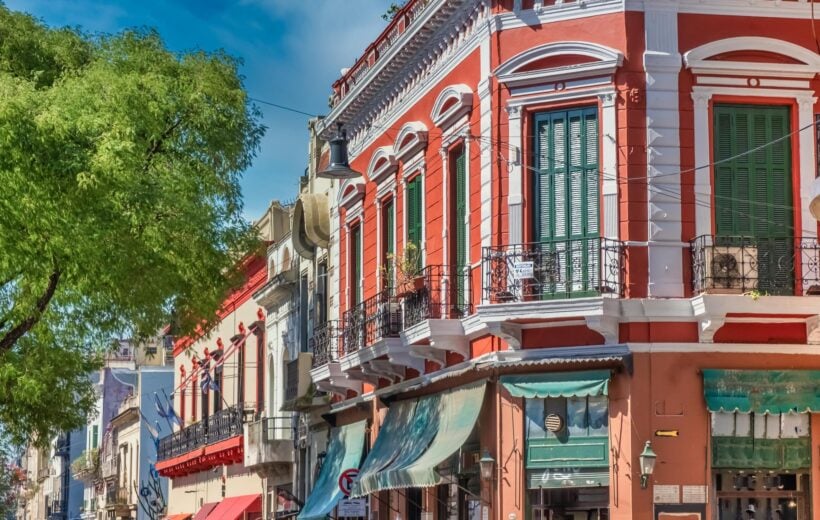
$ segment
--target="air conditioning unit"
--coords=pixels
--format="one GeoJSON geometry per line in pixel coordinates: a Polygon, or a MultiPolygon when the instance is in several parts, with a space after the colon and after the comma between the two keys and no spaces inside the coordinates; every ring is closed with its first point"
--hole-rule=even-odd
{"type": "Polygon", "coordinates": [[[756,247],[732,247],[712,246],[705,249],[705,268],[704,279],[706,292],[720,294],[739,294],[757,288],[758,280],[758,256],[756,247]]]}

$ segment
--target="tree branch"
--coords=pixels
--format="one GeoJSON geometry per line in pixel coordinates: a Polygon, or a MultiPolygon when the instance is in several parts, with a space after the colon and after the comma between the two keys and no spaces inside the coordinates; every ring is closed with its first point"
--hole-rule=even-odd
{"type": "Polygon", "coordinates": [[[170,138],[173,133],[183,122],[187,113],[184,113],[166,129],[163,132],[159,137],[151,142],[151,145],[147,151],[144,170],[147,171],[152,161],[154,156],[162,151],[162,146],[165,141],[170,138]]]}
{"type": "Polygon", "coordinates": [[[37,301],[33,312],[16,326],[11,329],[0,338],[0,353],[9,350],[19,339],[33,328],[39,321],[54,295],[62,273],[59,268],[55,268],[49,277],[48,284],[44,292],[37,301]]]}

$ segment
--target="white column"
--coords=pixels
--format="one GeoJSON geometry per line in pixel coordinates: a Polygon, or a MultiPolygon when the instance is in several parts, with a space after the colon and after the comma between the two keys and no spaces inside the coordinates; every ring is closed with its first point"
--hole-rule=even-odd
{"type": "Polygon", "coordinates": [[[377,260],[375,268],[375,274],[377,282],[377,293],[384,289],[384,278],[381,274],[381,267],[386,260],[382,255],[383,248],[382,246],[383,224],[382,201],[378,197],[375,202],[376,212],[376,226],[377,230],[376,237],[376,244],[377,260]]]}
{"type": "Polygon", "coordinates": [[[448,197],[449,193],[448,186],[451,180],[448,159],[449,152],[446,145],[440,148],[439,152],[441,160],[442,197],[442,260],[441,264],[450,264],[449,252],[448,235],[449,220],[448,207],[449,202],[448,197]]]}
{"type": "Polygon", "coordinates": [[[508,237],[508,244],[519,244],[523,242],[523,189],[522,166],[520,158],[522,145],[522,136],[521,119],[522,111],[520,106],[508,106],[509,158],[508,197],[508,220],[509,224],[508,237]]]}
{"type": "Polygon", "coordinates": [[[481,150],[480,157],[480,169],[481,205],[480,209],[481,227],[480,226],[482,248],[490,246],[492,233],[492,154],[494,150],[492,142],[492,114],[491,77],[490,31],[487,31],[487,35],[482,41],[480,45],[481,80],[478,84],[477,93],[479,97],[480,125],[480,134],[482,139],[478,141],[481,150]]]}
{"type": "Polygon", "coordinates": [[[616,95],[613,91],[599,96],[601,103],[601,118],[602,146],[601,150],[602,194],[603,237],[616,240],[619,238],[618,175],[617,123],[616,95]]]}
{"type": "Polygon", "coordinates": [[[692,95],[694,106],[694,123],[695,169],[694,174],[695,214],[695,236],[712,235],[712,209],[711,174],[712,168],[707,166],[710,162],[710,145],[711,125],[709,119],[709,106],[711,97],[710,93],[699,92],[695,91],[692,95]]]}
{"type": "Polygon", "coordinates": [[[678,50],[677,17],[676,4],[659,1],[646,3],[645,20],[646,51],[644,55],[644,63],[646,71],[647,154],[649,293],[653,297],[683,297],[683,282],[681,206],[680,164],[679,75],[682,61],[678,50]]]}
{"type": "Polygon", "coordinates": [[[816,169],[814,115],[813,111],[817,98],[812,96],[812,92],[808,92],[804,95],[797,97],[798,109],[798,122],[797,127],[801,129],[809,127],[799,133],[799,153],[800,167],[799,171],[800,179],[800,212],[802,224],[802,237],[817,237],[817,221],[808,209],[812,199],[812,187],[815,180],[816,169]]]}

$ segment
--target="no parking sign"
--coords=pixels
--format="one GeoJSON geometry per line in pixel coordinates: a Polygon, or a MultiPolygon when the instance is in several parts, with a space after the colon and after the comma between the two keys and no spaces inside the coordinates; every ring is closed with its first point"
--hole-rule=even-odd
{"type": "Polygon", "coordinates": [[[341,491],[345,497],[350,496],[352,486],[359,474],[359,470],[355,468],[351,468],[342,472],[338,480],[338,484],[341,491]]]}

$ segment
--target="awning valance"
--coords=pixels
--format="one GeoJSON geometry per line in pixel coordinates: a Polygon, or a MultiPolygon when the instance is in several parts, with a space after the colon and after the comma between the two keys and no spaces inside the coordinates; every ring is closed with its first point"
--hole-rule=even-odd
{"type": "Polygon", "coordinates": [[[554,489],[588,487],[600,487],[609,485],[610,476],[608,467],[600,468],[556,468],[533,470],[527,471],[527,481],[529,489],[554,489]]]}
{"type": "Polygon", "coordinates": [[[722,411],[733,412],[776,413],[820,411],[820,371],[812,370],[735,370],[703,369],[704,394],[708,410],[713,412],[722,411]]]}
{"type": "Polygon", "coordinates": [[[514,397],[536,398],[559,397],[582,397],[607,395],[610,376],[610,370],[597,370],[593,371],[571,372],[557,372],[523,375],[514,375],[502,376],[500,380],[502,384],[510,393],[514,397]]]}
{"type": "Polygon", "coordinates": [[[438,394],[393,404],[377,439],[377,443],[364,465],[366,471],[362,472],[352,495],[361,496],[387,489],[414,487],[429,487],[439,484],[442,480],[435,468],[450,457],[465,443],[472,432],[482,407],[486,384],[484,380],[438,394]]]}
{"type": "Polygon", "coordinates": [[[353,424],[331,429],[331,436],[324,461],[312,491],[298,516],[298,520],[315,520],[324,519],[334,508],[342,497],[338,482],[342,473],[348,469],[359,468],[363,451],[366,421],[361,421],[353,424]]]}

